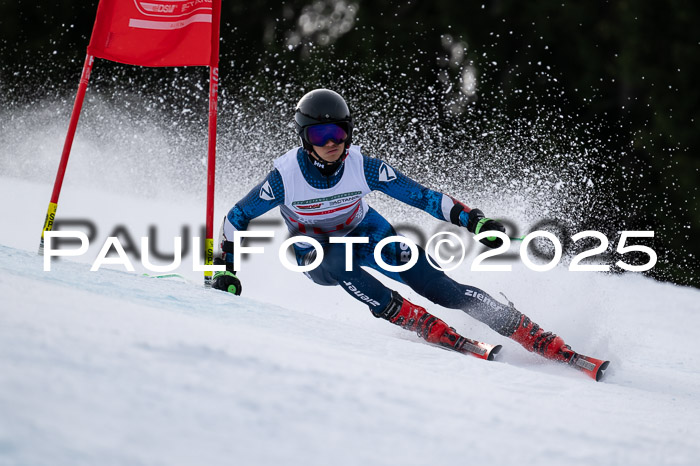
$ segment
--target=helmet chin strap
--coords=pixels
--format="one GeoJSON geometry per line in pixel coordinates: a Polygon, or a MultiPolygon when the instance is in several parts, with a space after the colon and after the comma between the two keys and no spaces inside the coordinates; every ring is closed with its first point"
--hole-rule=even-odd
{"type": "Polygon", "coordinates": [[[314,150],[312,145],[311,149],[305,148],[306,151],[314,166],[318,168],[321,173],[325,176],[329,176],[335,173],[344,161],[348,154],[348,149],[347,145],[344,149],[344,154],[334,162],[329,162],[321,158],[319,154],[314,150]]]}

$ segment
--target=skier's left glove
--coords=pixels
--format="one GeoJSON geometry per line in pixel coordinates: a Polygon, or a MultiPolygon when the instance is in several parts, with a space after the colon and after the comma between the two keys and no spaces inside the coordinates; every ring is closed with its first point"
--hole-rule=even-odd
{"type": "MultiPolygon", "coordinates": [[[[505,233],[505,229],[503,225],[496,220],[486,218],[481,210],[472,208],[468,215],[466,227],[469,231],[477,235],[482,232],[489,231],[500,231],[505,233]]],[[[481,243],[490,248],[499,248],[503,243],[502,239],[493,236],[480,239],[481,243]]]]}
{"type": "MultiPolygon", "coordinates": [[[[453,224],[464,227],[476,235],[482,232],[489,231],[500,231],[505,233],[505,228],[501,223],[495,220],[485,217],[483,213],[480,209],[470,209],[458,200],[451,198],[454,203],[449,214],[449,219],[453,224]]],[[[489,248],[498,248],[504,243],[500,238],[493,236],[484,238],[479,241],[489,248]]]]}

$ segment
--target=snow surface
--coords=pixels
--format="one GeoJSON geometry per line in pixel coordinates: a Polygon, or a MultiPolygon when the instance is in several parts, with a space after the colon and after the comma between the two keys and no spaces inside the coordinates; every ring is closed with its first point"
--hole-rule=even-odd
{"type": "MultiPolygon", "coordinates": [[[[0,465],[341,465],[512,464],[621,465],[700,464],[700,342],[700,291],[652,281],[634,273],[619,276],[570,272],[564,267],[538,274],[515,262],[513,272],[472,273],[466,265],[449,274],[498,295],[502,291],[541,326],[560,334],[577,351],[613,361],[604,381],[599,384],[564,366],[544,361],[460,312],[436,307],[402,286],[393,287],[472,338],[505,345],[498,361],[488,362],[423,344],[415,335],[380,320],[338,288],[322,288],[280,266],[276,251],[285,234],[275,225],[276,240],[264,244],[266,252],[244,262],[242,298],[203,288],[201,273],[191,271],[191,254],[183,258],[182,279],[148,278],[135,258],[136,273],[114,265],[90,273],[90,266],[109,233],[122,224],[136,241],[156,224],[160,250],[172,252],[172,240],[186,224],[195,232],[203,221],[204,201],[194,196],[145,197],[84,184],[69,168],[58,209],[58,219],[90,219],[97,227],[97,237],[84,257],[53,260],[51,272],[43,272],[43,260],[36,252],[53,180],[51,175],[32,176],[0,173],[0,458],[0,465]]],[[[235,200],[218,197],[216,218],[220,218],[235,200]]],[[[433,219],[417,211],[415,221],[427,226],[433,219]]]]}

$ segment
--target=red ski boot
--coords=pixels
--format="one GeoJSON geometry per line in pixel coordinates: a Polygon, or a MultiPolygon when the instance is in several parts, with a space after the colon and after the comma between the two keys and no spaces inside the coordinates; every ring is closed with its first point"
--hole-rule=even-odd
{"type": "Polygon", "coordinates": [[[392,292],[392,299],[382,313],[375,313],[375,316],[383,318],[410,331],[414,331],[427,342],[448,348],[466,354],[471,354],[480,358],[491,360],[501,350],[501,345],[491,345],[466,338],[460,335],[443,321],[429,313],[422,307],[414,304],[403,298],[398,293],[392,292]]]}
{"type": "Polygon", "coordinates": [[[537,324],[531,321],[526,315],[522,314],[518,325],[515,331],[510,337],[528,350],[540,354],[548,359],[564,362],[569,362],[574,353],[569,346],[565,344],[562,338],[550,332],[546,332],[537,324]]]}
{"type": "Polygon", "coordinates": [[[530,351],[538,353],[548,359],[565,363],[583,372],[590,377],[597,381],[601,380],[610,362],[583,355],[572,350],[569,345],[565,344],[562,338],[557,336],[550,332],[546,332],[535,323],[530,320],[526,315],[522,314],[518,326],[515,331],[510,337],[530,351]]]}

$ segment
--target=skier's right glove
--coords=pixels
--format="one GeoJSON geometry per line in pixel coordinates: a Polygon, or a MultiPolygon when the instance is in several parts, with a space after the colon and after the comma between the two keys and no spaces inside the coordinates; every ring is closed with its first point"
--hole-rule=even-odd
{"type": "Polygon", "coordinates": [[[234,268],[233,262],[229,262],[224,258],[229,258],[233,252],[233,243],[227,241],[223,233],[223,223],[222,225],[220,234],[221,256],[219,257],[215,257],[213,261],[214,265],[226,265],[226,271],[218,271],[214,273],[212,283],[212,288],[231,293],[237,295],[241,295],[242,288],[240,280],[237,277],[234,268]]]}
{"type": "Polygon", "coordinates": [[[214,274],[212,283],[212,287],[216,289],[239,295],[241,294],[242,288],[240,280],[232,272],[226,271],[219,271],[214,274]]]}
{"type": "MultiPolygon", "coordinates": [[[[236,295],[240,295],[242,290],[241,282],[232,270],[228,270],[215,272],[213,276],[212,288],[228,292],[236,295]]],[[[214,264],[219,265],[225,263],[222,259],[214,258],[214,264]]],[[[233,269],[232,265],[227,264],[227,269],[233,269]]]]}

